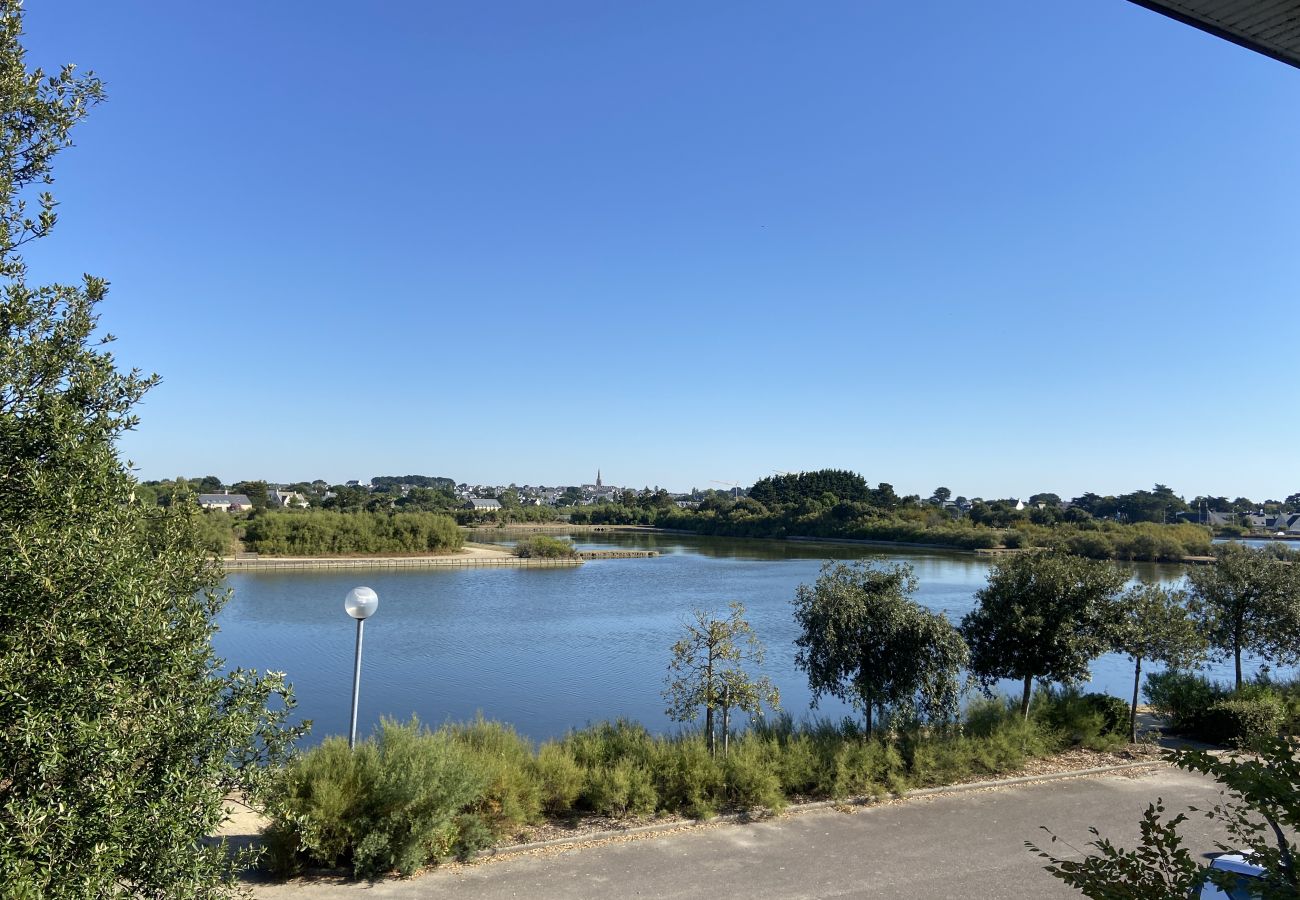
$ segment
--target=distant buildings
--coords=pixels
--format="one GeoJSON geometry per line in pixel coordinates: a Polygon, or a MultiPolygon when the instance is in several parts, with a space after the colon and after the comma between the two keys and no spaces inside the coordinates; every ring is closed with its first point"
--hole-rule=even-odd
{"type": "Polygon", "coordinates": [[[219,510],[227,512],[242,512],[252,510],[252,505],[248,497],[243,494],[231,494],[225,492],[218,494],[198,494],[198,502],[201,508],[219,510]]]}

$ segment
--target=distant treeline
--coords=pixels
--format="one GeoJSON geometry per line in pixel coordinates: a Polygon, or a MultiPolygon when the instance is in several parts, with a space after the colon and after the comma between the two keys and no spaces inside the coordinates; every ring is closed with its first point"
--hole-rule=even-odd
{"type": "Polygon", "coordinates": [[[403,476],[376,476],[371,479],[371,484],[378,490],[387,490],[392,488],[404,486],[428,488],[436,490],[454,490],[456,482],[450,477],[415,475],[407,475],[403,476]]]}
{"type": "Polygon", "coordinates": [[[899,498],[887,483],[872,489],[860,475],[837,470],[771,477],[755,484],[747,497],[734,498],[726,494],[711,494],[693,510],[680,508],[664,493],[628,498],[623,503],[581,507],[571,514],[574,523],[650,525],[712,535],[758,538],[813,537],[827,539],[875,540],[947,546],[969,549],[1048,547],[1091,558],[1148,561],[1180,561],[1184,556],[1210,554],[1211,533],[1207,528],[1185,523],[1166,525],[1145,521],[1126,523],[1095,517],[1083,509],[1065,509],[1047,504],[1019,511],[1007,502],[976,503],[969,515],[961,516],[937,503],[917,503],[916,498],[899,498]]]}

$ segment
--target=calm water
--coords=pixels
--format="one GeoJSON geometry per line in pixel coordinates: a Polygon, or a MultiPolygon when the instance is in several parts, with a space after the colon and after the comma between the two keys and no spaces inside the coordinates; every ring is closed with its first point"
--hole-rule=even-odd
{"type": "MultiPolygon", "coordinates": [[[[972,606],[974,592],[984,585],[990,563],[976,556],[935,551],[902,552],[850,546],[808,545],[682,536],[622,535],[581,536],[580,547],[624,546],[660,550],[658,558],[595,561],[576,568],[258,573],[232,573],[227,579],[234,598],[219,616],[215,647],[230,665],[286,671],[295,688],[301,715],[315,722],[309,743],[347,731],[356,627],[341,608],[346,591],[361,583],[377,590],[380,608],[366,624],[359,729],[366,734],[382,715],[407,718],[413,713],[431,724],[483,715],[510,722],[533,739],[552,737],[592,721],[626,715],[665,732],[675,727],[664,715],[661,694],[671,644],[679,637],[684,616],[694,607],[724,611],[728,600],[744,601],[751,624],[769,651],[765,670],[782,692],[783,707],[799,717],[810,709],[806,680],[793,666],[795,629],[790,602],[798,584],[813,582],[824,559],[870,558],[911,563],[920,582],[916,599],[956,621],[972,606]]],[[[1133,676],[1127,658],[1106,656],[1094,665],[1094,687],[1127,697],[1133,676]]],[[[1170,581],[1181,578],[1181,568],[1139,565],[1134,573],[1170,581]]],[[[850,711],[826,698],[818,713],[838,717],[850,711]]],[[[1225,679],[1230,669],[1220,664],[1211,673],[1225,679]]]]}

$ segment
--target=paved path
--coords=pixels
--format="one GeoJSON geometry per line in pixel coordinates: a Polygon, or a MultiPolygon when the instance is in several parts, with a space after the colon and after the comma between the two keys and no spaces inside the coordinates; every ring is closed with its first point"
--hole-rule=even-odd
{"type": "MultiPolygon", "coordinates": [[[[1189,805],[1205,806],[1219,794],[1213,781],[1177,770],[1161,769],[1138,776],[1108,775],[916,799],[841,812],[815,811],[749,825],[718,825],[671,834],[570,849],[537,851],[475,865],[440,868],[419,878],[357,884],[328,880],[256,886],[257,900],[417,900],[421,898],[614,898],[623,897],[696,898],[701,896],[761,898],[849,897],[1076,898],[1080,896],[1041,870],[1042,861],[1023,847],[1023,842],[1049,840],[1039,826],[1046,825],[1081,850],[1090,838],[1088,826],[1094,824],[1124,847],[1135,843],[1138,819],[1149,801],[1163,795],[1167,809],[1177,813],[1189,805]]],[[[1214,850],[1208,823],[1198,815],[1183,826],[1191,849],[1200,854],[1214,850]]],[[[1070,852],[1058,842],[1053,850],[1061,857],[1070,852]]]]}

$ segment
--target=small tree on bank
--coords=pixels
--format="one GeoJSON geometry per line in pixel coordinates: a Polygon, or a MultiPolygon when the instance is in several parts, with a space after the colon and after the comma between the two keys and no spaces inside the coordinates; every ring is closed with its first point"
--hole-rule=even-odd
{"type": "Polygon", "coordinates": [[[1138,704],[1142,664],[1144,660],[1162,663],[1173,669],[1188,668],[1201,659],[1207,648],[1206,640],[1199,632],[1188,605],[1188,595],[1182,591],[1170,591],[1157,584],[1142,582],[1128,590],[1117,602],[1111,623],[1111,649],[1128,655],[1134,664],[1134,682],[1130,714],[1130,740],[1137,741],[1136,710],[1138,704]]]}
{"type": "Polygon", "coordinates": [[[796,639],[796,664],[808,674],[814,705],[823,693],[837,697],[864,712],[867,733],[871,733],[877,713],[882,718],[890,711],[909,719],[948,720],[957,714],[960,695],[959,673],[969,660],[965,642],[943,615],[931,612],[910,599],[917,586],[911,566],[826,563],[814,585],[799,585],[795,600],[795,618],[801,633],[796,639]]]}
{"type": "Polygon", "coordinates": [[[766,652],[745,617],[745,607],[737,600],[729,604],[730,614],[724,618],[715,618],[712,613],[695,609],[684,625],[685,635],[673,645],[664,695],[669,704],[666,714],[676,722],[693,722],[704,710],[704,727],[709,753],[715,750],[715,711],[726,706],[759,716],[764,704],[774,709],[779,708],[779,692],[766,676],[754,676],[747,670],[747,666],[762,666],[766,652]]]}
{"type": "Polygon", "coordinates": [[[965,616],[960,627],[971,652],[970,671],[988,687],[997,679],[1015,679],[1023,684],[1021,712],[1027,718],[1034,679],[1070,684],[1088,679],[1090,663],[1107,649],[1106,605],[1121,589],[1127,577],[1111,563],[1050,553],[1031,552],[1011,555],[995,562],[985,587],[976,593],[977,607],[965,616]]]}
{"type": "Polygon", "coordinates": [[[155,380],[118,371],[96,335],[96,307],[106,293],[106,282],[86,275],[80,284],[31,286],[17,247],[48,232],[54,223],[54,199],[44,192],[29,210],[24,193],[33,186],[50,184],[50,160],[70,142],[70,130],[102,96],[98,80],[66,68],[52,78],[24,69],[19,2],[0,0],[0,285],[0,885],[5,898],[221,897],[237,895],[226,847],[202,842],[223,818],[223,796],[258,779],[261,762],[281,756],[294,733],[282,727],[286,708],[268,712],[268,701],[285,691],[282,678],[225,671],[210,647],[214,616],[222,604],[219,569],[197,543],[193,508],[147,508],[134,500],[134,481],[116,454],[114,440],[135,423],[130,409],[155,380]]]}
{"type": "Polygon", "coordinates": [[[1255,652],[1272,662],[1292,663],[1300,659],[1300,565],[1281,560],[1264,548],[1256,549],[1230,542],[1215,547],[1216,564],[1196,567],[1189,573],[1188,580],[1197,604],[1198,626],[1213,648],[1234,661],[1235,688],[1240,689],[1243,683],[1242,656],[1244,652],[1255,652]]]}

